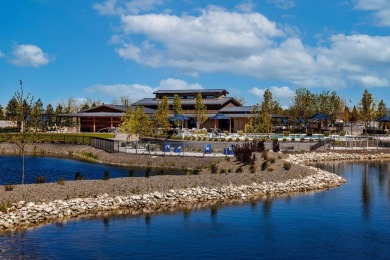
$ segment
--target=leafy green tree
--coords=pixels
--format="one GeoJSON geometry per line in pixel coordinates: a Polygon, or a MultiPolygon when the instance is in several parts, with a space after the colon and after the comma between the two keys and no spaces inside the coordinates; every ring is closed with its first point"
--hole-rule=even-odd
{"type": "Polygon", "coordinates": [[[261,121],[260,128],[262,132],[269,133],[272,131],[273,125],[271,120],[272,118],[272,114],[273,110],[275,107],[275,103],[272,98],[272,93],[268,90],[270,89],[266,89],[263,96],[263,100],[261,106],[261,111],[260,115],[261,121]]]}
{"type": "Polygon", "coordinates": [[[173,113],[175,116],[183,113],[181,100],[179,96],[176,94],[174,95],[173,104],[173,113]]]}
{"type": "Polygon", "coordinates": [[[170,127],[170,124],[168,120],[169,114],[169,108],[168,99],[165,95],[159,102],[157,108],[157,109],[154,115],[154,121],[153,119],[155,129],[157,133],[161,130],[165,133],[170,127]]]}
{"type": "MultiPolygon", "coordinates": [[[[179,96],[176,94],[174,95],[173,104],[173,112],[174,116],[178,115],[183,113],[181,100],[179,96]]],[[[175,126],[178,127],[181,125],[181,121],[175,121],[175,126]]]]}
{"type": "Polygon", "coordinates": [[[300,88],[296,90],[295,95],[293,98],[293,103],[289,110],[290,110],[291,115],[290,113],[291,120],[292,119],[300,118],[306,120],[315,113],[317,109],[316,106],[317,101],[315,95],[305,88],[300,88]]]}
{"type": "Polygon", "coordinates": [[[49,115],[51,115],[55,114],[53,106],[49,103],[46,107],[45,113],[49,115]]]}
{"type": "Polygon", "coordinates": [[[207,110],[207,108],[203,101],[203,99],[201,93],[198,93],[196,97],[195,104],[195,117],[197,128],[198,129],[200,129],[201,126],[208,118],[206,114],[207,110]]]}
{"type": "Polygon", "coordinates": [[[4,108],[0,105],[0,120],[5,120],[6,119],[5,116],[4,112],[4,108]]]}
{"type": "Polygon", "coordinates": [[[365,128],[367,129],[371,121],[373,121],[376,115],[376,105],[371,93],[366,89],[363,94],[361,100],[359,104],[359,114],[360,118],[365,124],[365,128]]]}
{"type": "Polygon", "coordinates": [[[271,92],[267,89],[266,89],[263,96],[263,100],[261,105],[257,104],[253,107],[251,112],[253,116],[251,118],[248,125],[246,125],[246,131],[253,133],[270,133],[273,127],[272,120],[272,114],[277,110],[279,106],[277,102],[273,100],[271,92]]]}
{"type": "Polygon", "coordinates": [[[145,114],[144,109],[141,107],[137,106],[134,110],[132,107],[129,107],[123,116],[121,120],[121,122],[119,128],[121,132],[129,134],[136,134],[142,136],[147,136],[151,135],[152,131],[152,122],[149,116],[145,114]]]}
{"type": "Polygon", "coordinates": [[[351,112],[349,108],[347,107],[349,106],[345,106],[342,116],[342,120],[345,122],[350,122],[351,116],[351,112]]]}
{"type": "Polygon", "coordinates": [[[56,108],[55,113],[56,115],[63,114],[64,113],[63,106],[60,104],[58,104],[56,108]]]}

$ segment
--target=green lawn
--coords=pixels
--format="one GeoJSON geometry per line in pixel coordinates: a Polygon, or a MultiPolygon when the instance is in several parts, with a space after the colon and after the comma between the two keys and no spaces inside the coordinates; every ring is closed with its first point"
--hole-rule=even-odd
{"type": "MultiPolygon", "coordinates": [[[[91,137],[110,138],[114,138],[115,134],[109,133],[37,133],[33,134],[28,133],[26,137],[27,137],[28,142],[45,143],[61,143],[84,144],[89,144],[90,139],[91,137]]],[[[10,133],[8,134],[0,134],[0,142],[11,142],[19,136],[21,136],[21,133],[10,133]]]]}

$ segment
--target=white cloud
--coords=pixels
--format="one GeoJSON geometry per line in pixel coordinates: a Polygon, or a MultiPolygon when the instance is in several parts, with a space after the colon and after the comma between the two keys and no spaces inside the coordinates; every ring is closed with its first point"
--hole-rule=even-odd
{"type": "Polygon", "coordinates": [[[295,95],[295,92],[290,89],[289,87],[285,86],[280,87],[274,86],[271,87],[262,89],[260,88],[255,87],[250,89],[248,92],[248,93],[258,97],[261,99],[263,99],[264,93],[266,89],[270,89],[268,90],[271,91],[273,100],[274,99],[280,102],[285,101],[289,99],[295,95]]]}
{"type": "Polygon", "coordinates": [[[0,53],[0,58],[4,57],[5,55],[1,50],[0,53]]]}
{"type": "Polygon", "coordinates": [[[380,26],[390,26],[390,1],[386,0],[355,0],[355,4],[354,8],[358,10],[371,11],[372,11],[375,19],[376,24],[380,26]]]}
{"type": "Polygon", "coordinates": [[[294,7],[295,5],[295,1],[293,0],[267,0],[267,2],[268,2],[275,5],[277,7],[283,9],[289,9],[294,7]]]}
{"type": "Polygon", "coordinates": [[[127,96],[134,102],[139,100],[143,98],[148,98],[153,97],[153,92],[154,92],[160,89],[168,90],[191,89],[202,89],[203,87],[199,84],[196,83],[192,84],[182,80],[178,79],[166,78],[168,79],[161,80],[158,86],[154,88],[150,86],[146,85],[134,84],[122,84],[100,85],[96,85],[83,89],[88,94],[98,94],[103,95],[107,97],[114,98],[122,96],[127,96]]]}
{"type": "Polygon", "coordinates": [[[253,3],[252,0],[247,0],[243,2],[242,3],[235,6],[235,9],[240,12],[249,13],[251,13],[254,9],[256,6],[257,5],[253,3]]]}
{"type": "Polygon", "coordinates": [[[163,0],[134,0],[130,1],[120,0],[106,0],[102,3],[95,3],[93,6],[94,9],[97,10],[100,15],[117,15],[136,14],[147,11],[150,11],[163,4],[163,0]]]}
{"type": "Polygon", "coordinates": [[[49,58],[48,54],[44,53],[38,46],[34,45],[17,45],[13,48],[11,62],[12,63],[18,66],[33,67],[38,67],[49,64],[49,58]]]}
{"type": "Polygon", "coordinates": [[[281,80],[303,87],[325,87],[335,89],[358,84],[375,87],[385,83],[390,84],[390,78],[388,71],[390,64],[390,36],[351,35],[337,34],[323,40],[319,46],[313,47],[304,45],[298,35],[292,34],[284,27],[279,26],[260,13],[246,13],[232,12],[213,6],[199,11],[199,15],[175,15],[165,14],[121,15],[121,32],[115,34],[117,54],[124,59],[133,61],[154,68],[174,68],[182,71],[188,75],[196,75],[204,73],[224,72],[250,76],[266,80],[281,80]],[[138,41],[133,41],[135,34],[138,41]]]}

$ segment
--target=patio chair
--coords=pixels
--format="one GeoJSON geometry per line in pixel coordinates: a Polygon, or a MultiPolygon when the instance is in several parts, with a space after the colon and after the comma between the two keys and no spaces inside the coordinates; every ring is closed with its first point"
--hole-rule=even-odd
{"type": "Polygon", "coordinates": [[[182,146],[176,146],[178,147],[174,147],[174,153],[181,153],[182,151],[182,146]]]}
{"type": "Polygon", "coordinates": [[[167,142],[163,148],[163,152],[170,152],[171,144],[169,141],[168,144],[167,142]]]}
{"type": "Polygon", "coordinates": [[[233,154],[234,146],[232,143],[228,148],[224,148],[224,152],[222,152],[226,155],[233,155],[234,153],[233,154]]]}
{"type": "Polygon", "coordinates": [[[211,144],[206,144],[204,148],[204,153],[207,154],[211,154],[211,144]]]}

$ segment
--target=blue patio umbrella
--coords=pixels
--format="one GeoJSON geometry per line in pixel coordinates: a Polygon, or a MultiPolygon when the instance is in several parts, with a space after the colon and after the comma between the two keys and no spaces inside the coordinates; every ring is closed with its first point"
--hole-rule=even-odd
{"type": "Polygon", "coordinates": [[[318,113],[316,114],[311,117],[310,118],[310,119],[319,120],[328,120],[329,118],[329,117],[321,113],[318,113]]]}
{"type": "Polygon", "coordinates": [[[231,119],[227,116],[221,113],[217,113],[217,114],[211,117],[210,118],[210,119],[221,120],[227,120],[231,119]]]}
{"type": "Polygon", "coordinates": [[[177,114],[179,115],[176,115],[168,120],[172,121],[185,121],[189,120],[189,118],[181,114],[177,114]]]}
{"type": "Polygon", "coordinates": [[[387,116],[377,119],[377,122],[390,122],[390,117],[388,116],[387,116]]]}
{"type": "MultiPolygon", "coordinates": [[[[217,113],[217,114],[211,117],[210,118],[210,119],[219,120],[229,120],[231,119],[227,116],[221,113],[217,113]]],[[[216,129],[216,120],[214,126],[216,129]]],[[[230,122],[229,123],[230,125],[230,122]]]]}
{"type": "Polygon", "coordinates": [[[301,118],[298,118],[295,122],[299,124],[306,122],[305,121],[305,120],[301,118]]]}
{"type": "Polygon", "coordinates": [[[179,115],[176,115],[168,120],[171,121],[181,121],[181,128],[183,128],[183,124],[185,120],[186,121],[190,119],[189,118],[181,114],[177,114],[179,115]]]}

